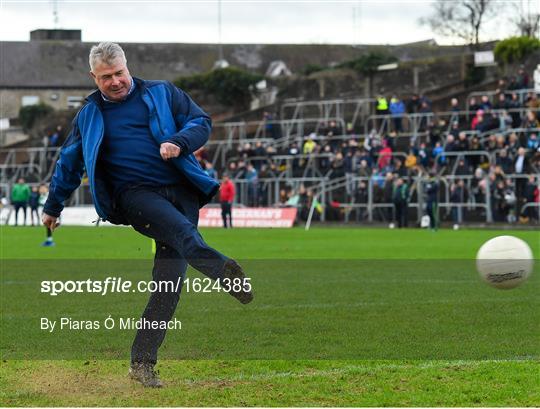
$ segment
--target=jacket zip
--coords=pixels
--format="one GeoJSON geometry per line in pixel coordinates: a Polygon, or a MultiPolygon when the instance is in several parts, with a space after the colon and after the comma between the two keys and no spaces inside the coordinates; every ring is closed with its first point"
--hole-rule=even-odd
{"type": "MultiPolygon", "coordinates": [[[[92,176],[95,183],[95,169],[97,165],[97,161],[96,163],[98,153],[103,139],[104,133],[104,127],[103,125],[101,133],[96,145],[96,149],[95,149],[92,162],[93,164],[93,174],[92,176]]],[[[106,221],[106,219],[101,217],[98,211],[98,215],[99,217],[92,223],[96,223],[101,219],[102,221],[106,221]]],[[[95,193],[95,205],[98,205],[97,193],[95,193]]],[[[98,110],[99,111],[100,110],[96,107],[93,108],[98,110]]],[[[97,211],[97,206],[95,206],[97,211]]],[[[102,212],[101,208],[99,210],[102,212]]],[[[100,114],[101,116],[101,111],[100,114]]]]}
{"type": "MultiPolygon", "coordinates": [[[[151,93],[146,90],[148,89],[144,89],[144,95],[149,97],[153,104],[153,108],[151,111],[151,115],[155,117],[161,137],[165,137],[165,134],[162,128],[159,116],[157,113],[156,104],[154,99],[151,93]]],[[[151,108],[146,101],[145,102],[150,110],[151,108]]],[[[162,142],[158,140],[158,144],[161,144],[162,142]]],[[[145,99],[143,96],[143,100],[146,100],[145,99]]]]}

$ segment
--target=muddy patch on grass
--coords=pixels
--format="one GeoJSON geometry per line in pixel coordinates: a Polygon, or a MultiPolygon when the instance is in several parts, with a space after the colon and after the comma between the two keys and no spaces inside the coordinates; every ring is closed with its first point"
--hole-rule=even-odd
{"type": "Polygon", "coordinates": [[[37,400],[44,404],[50,402],[56,406],[103,405],[110,403],[122,403],[127,404],[133,399],[147,395],[146,391],[129,379],[125,368],[119,364],[118,374],[110,374],[111,369],[105,370],[97,364],[80,361],[80,365],[72,363],[52,362],[46,362],[40,361],[39,363],[17,370],[17,384],[12,385],[11,389],[31,394],[35,401],[37,396],[41,396],[37,400]]]}

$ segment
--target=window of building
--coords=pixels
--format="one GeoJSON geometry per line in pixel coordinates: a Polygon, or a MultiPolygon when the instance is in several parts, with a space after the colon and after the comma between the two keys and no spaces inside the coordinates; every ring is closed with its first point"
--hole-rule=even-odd
{"type": "Polygon", "coordinates": [[[67,99],[67,107],[71,109],[79,108],[82,104],[84,99],[82,96],[68,96],[67,99]]]}
{"type": "Polygon", "coordinates": [[[0,118],[0,130],[5,130],[9,128],[10,126],[10,122],[9,118],[0,118]]]}
{"type": "Polygon", "coordinates": [[[39,104],[40,100],[39,96],[29,95],[27,95],[22,97],[21,104],[23,107],[26,106],[35,105],[39,104]]]}

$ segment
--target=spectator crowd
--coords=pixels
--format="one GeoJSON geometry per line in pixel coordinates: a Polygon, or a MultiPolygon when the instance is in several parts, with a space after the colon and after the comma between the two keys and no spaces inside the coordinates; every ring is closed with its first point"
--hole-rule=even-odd
{"type": "MultiPolygon", "coordinates": [[[[263,206],[276,205],[268,197],[263,180],[282,176],[300,178],[312,178],[345,179],[345,189],[338,202],[326,203],[329,212],[340,203],[367,203],[369,181],[373,184],[373,203],[394,203],[393,215],[388,214],[386,218],[396,219],[396,212],[403,215],[403,201],[410,201],[414,195],[425,194],[415,183],[416,177],[427,177],[431,172],[445,182],[439,184],[439,200],[457,205],[448,212],[456,224],[462,221],[464,208],[456,204],[489,202],[493,220],[510,222],[538,218],[538,210],[526,203],[538,203],[538,175],[540,168],[540,123],[539,119],[540,101],[536,92],[523,92],[529,85],[528,75],[521,69],[515,77],[500,80],[495,94],[470,98],[465,107],[454,97],[443,115],[433,112],[431,100],[419,94],[402,101],[395,93],[388,101],[382,94],[376,98],[373,128],[367,135],[357,133],[349,123],[344,130],[333,120],[302,139],[294,138],[287,144],[264,140],[246,141],[230,154],[226,167],[218,171],[247,185],[247,206],[263,206]],[[413,134],[405,125],[407,115],[420,114],[415,116],[417,133],[413,134]],[[402,185],[408,187],[405,195],[402,185]]],[[[279,205],[311,205],[314,199],[311,190],[303,185],[296,189],[286,188],[280,192],[279,205]]],[[[208,152],[203,149],[197,155],[208,172],[217,178],[217,173],[210,163],[208,152]]],[[[279,133],[269,128],[271,135],[279,133]]],[[[271,118],[271,114],[265,113],[264,118],[271,118]]]]}

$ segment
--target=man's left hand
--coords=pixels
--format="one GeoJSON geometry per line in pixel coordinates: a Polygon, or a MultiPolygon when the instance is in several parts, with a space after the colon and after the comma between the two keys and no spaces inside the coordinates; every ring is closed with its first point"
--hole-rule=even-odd
{"type": "Polygon", "coordinates": [[[181,148],[176,145],[172,143],[168,142],[165,142],[160,145],[160,154],[163,159],[163,160],[167,160],[178,157],[181,153],[181,148]]]}

